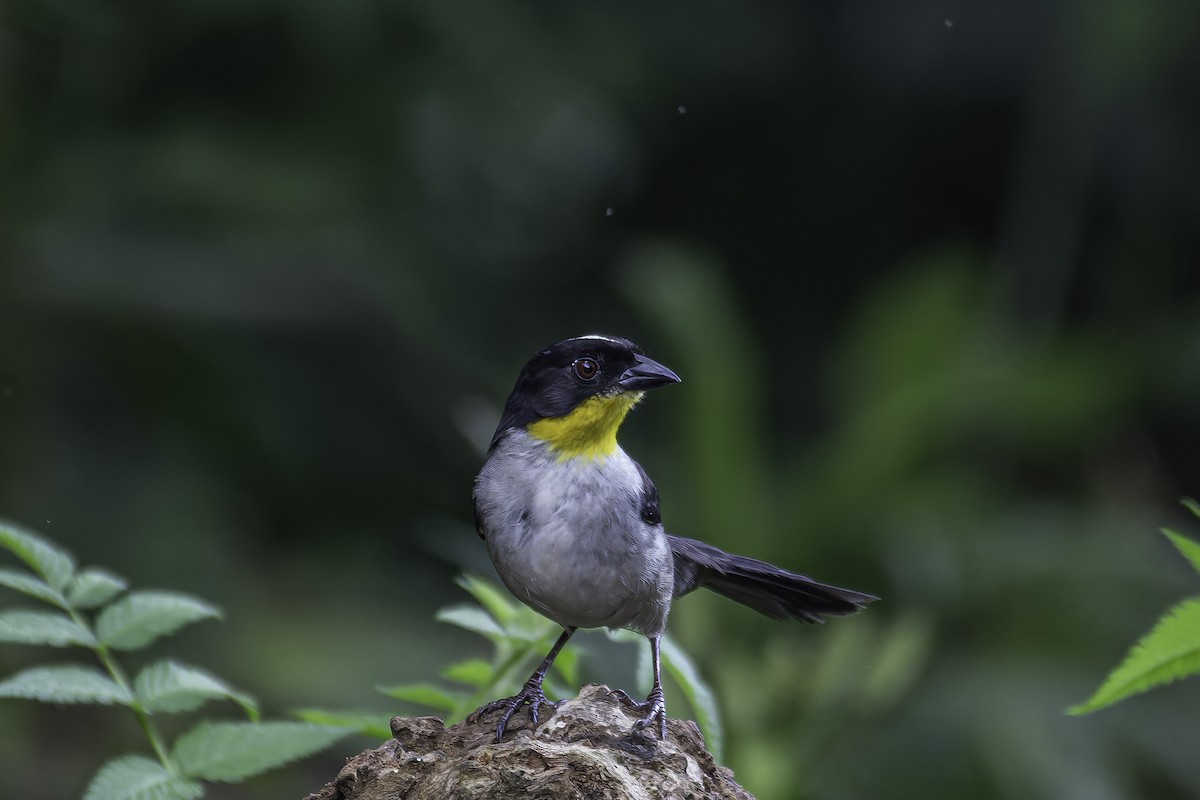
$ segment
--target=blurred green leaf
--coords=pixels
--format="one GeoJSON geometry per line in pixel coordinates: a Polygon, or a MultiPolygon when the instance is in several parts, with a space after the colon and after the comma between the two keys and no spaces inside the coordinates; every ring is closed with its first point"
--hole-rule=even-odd
{"type": "Polygon", "coordinates": [[[449,692],[435,685],[427,683],[415,683],[388,687],[376,687],[378,691],[390,697],[400,700],[446,711],[454,711],[465,696],[460,693],[449,692]]]}
{"type": "Polygon", "coordinates": [[[704,519],[716,530],[739,531],[750,541],[771,529],[767,496],[775,481],[762,455],[765,449],[762,407],[764,365],[748,323],[736,307],[726,267],[716,253],[685,241],[658,240],[635,249],[622,268],[622,287],[627,300],[672,341],[674,352],[671,361],[690,389],[678,398],[688,434],[678,455],[692,482],[690,498],[693,519],[704,519]]]}
{"type": "Polygon", "coordinates": [[[476,576],[469,574],[463,574],[456,578],[456,583],[470,594],[501,626],[505,626],[513,620],[519,609],[517,601],[499,590],[495,585],[476,576]]]}
{"type": "Polygon", "coordinates": [[[390,718],[385,715],[367,712],[340,712],[317,709],[301,709],[294,712],[295,716],[306,722],[321,725],[345,728],[352,728],[364,735],[379,739],[391,739],[390,718]]]}
{"type": "Polygon", "coordinates": [[[34,575],[20,571],[0,567],[0,585],[62,608],[67,607],[62,594],[34,575]]]}
{"type": "Polygon", "coordinates": [[[711,689],[703,679],[691,658],[669,636],[663,636],[661,642],[662,668],[672,676],[683,691],[692,709],[696,715],[696,721],[704,735],[706,748],[711,752],[718,762],[722,761],[724,741],[722,725],[715,697],[711,689]]]}
{"type": "Polygon", "coordinates": [[[173,760],[187,777],[213,781],[236,782],[314,753],[351,734],[352,729],[299,722],[212,722],[204,721],[181,736],[176,742],[171,754],[173,760]]]}
{"type": "Polygon", "coordinates": [[[538,643],[539,648],[544,643],[546,649],[563,632],[560,626],[529,608],[521,606],[516,609],[517,612],[505,627],[506,633],[512,641],[523,643],[538,643]]]}
{"type": "Polygon", "coordinates": [[[578,646],[572,646],[563,649],[553,663],[553,670],[560,674],[565,682],[570,686],[578,688],[580,684],[579,670],[580,650],[578,646]]]}
{"type": "Polygon", "coordinates": [[[0,697],[31,699],[52,703],[89,703],[130,705],[134,699],[127,690],[96,669],[73,665],[55,665],[29,668],[14,675],[0,683],[0,697]]]}
{"type": "Polygon", "coordinates": [[[485,686],[489,683],[493,675],[493,666],[486,661],[479,659],[471,659],[453,664],[444,668],[440,673],[444,678],[478,688],[485,686]]]}
{"type": "Polygon", "coordinates": [[[871,711],[876,712],[899,700],[912,686],[920,676],[930,654],[933,640],[933,624],[928,618],[914,614],[903,614],[893,621],[882,630],[875,626],[876,653],[866,659],[869,669],[860,687],[860,695],[871,711]]]}
{"type": "Polygon", "coordinates": [[[986,323],[986,310],[981,306],[985,297],[972,254],[952,249],[924,254],[872,284],[861,304],[855,309],[849,337],[836,365],[841,402],[862,408],[889,398],[898,398],[931,382],[943,381],[958,368],[959,354],[973,343],[973,333],[986,323]]]}
{"type": "Polygon", "coordinates": [[[0,612],[0,642],[47,645],[57,647],[75,645],[94,647],[96,641],[91,632],[64,614],[55,612],[14,609],[0,612]]]}
{"type": "Polygon", "coordinates": [[[874,625],[833,625],[826,631],[822,631],[823,645],[816,653],[817,659],[806,676],[806,683],[815,706],[832,707],[842,707],[849,700],[855,698],[865,677],[865,665],[877,655],[874,625]]]}
{"type": "Polygon", "coordinates": [[[109,571],[97,568],[87,568],[75,575],[67,589],[67,597],[75,608],[84,609],[96,608],[107,603],[127,588],[126,582],[109,571]]]}
{"type": "Polygon", "coordinates": [[[188,624],[206,619],[220,617],[220,611],[214,606],[188,595],[163,591],[139,591],[130,594],[104,609],[96,618],[96,633],[99,640],[110,647],[120,650],[135,650],[146,646],[159,637],[170,634],[188,624]]]}
{"type": "Polygon", "coordinates": [[[84,794],[83,800],[194,800],[203,796],[204,790],[201,784],[171,775],[160,763],[140,755],[126,755],[111,760],[104,764],[91,781],[84,794]]]}
{"type": "Polygon", "coordinates": [[[257,720],[259,713],[255,701],[247,694],[234,690],[222,680],[200,669],[168,660],[158,662],[143,669],[134,681],[134,691],[150,711],[172,713],[192,711],[210,699],[228,699],[238,703],[252,720],[257,720]]]}
{"type": "Polygon", "coordinates": [[[1185,601],[1166,613],[1154,628],[1135,645],[1123,661],[1108,677],[1092,697],[1085,702],[1069,709],[1069,713],[1076,715],[1086,714],[1113,704],[1132,695],[1200,672],[1200,597],[1185,601]]]}
{"type": "Polygon", "coordinates": [[[70,553],[37,535],[19,528],[13,524],[0,521],[0,546],[11,551],[39,574],[54,589],[61,592],[69,581],[75,570],[74,560],[70,553]]]}
{"type": "Polygon", "coordinates": [[[617,629],[605,628],[603,631],[607,638],[614,642],[634,644],[642,643],[646,643],[646,638],[640,634],[627,629],[617,629]]]}
{"type": "Polygon", "coordinates": [[[436,619],[485,636],[495,641],[501,639],[505,636],[505,632],[494,619],[478,607],[466,605],[460,605],[439,610],[435,615],[436,619]]]}

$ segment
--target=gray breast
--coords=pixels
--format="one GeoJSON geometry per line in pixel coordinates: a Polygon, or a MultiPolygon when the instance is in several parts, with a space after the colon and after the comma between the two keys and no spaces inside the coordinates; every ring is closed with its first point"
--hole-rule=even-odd
{"type": "Polygon", "coordinates": [[[673,563],[662,525],[648,525],[640,517],[642,482],[636,466],[622,450],[603,460],[573,459],[562,462],[541,442],[520,431],[512,431],[496,446],[476,481],[475,497],[491,558],[502,581],[524,603],[566,627],[626,627],[652,635],[662,632],[669,609],[673,582],[673,563]]]}

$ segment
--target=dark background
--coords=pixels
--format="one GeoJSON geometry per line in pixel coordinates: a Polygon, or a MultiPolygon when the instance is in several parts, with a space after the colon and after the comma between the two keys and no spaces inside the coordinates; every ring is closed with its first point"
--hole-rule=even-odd
{"type": "MultiPolygon", "coordinates": [[[[7,0],[0,9],[0,513],[145,586],[185,590],[220,604],[227,620],[195,627],[153,650],[205,666],[259,697],[274,718],[300,706],[417,712],[374,692],[374,685],[433,679],[441,664],[486,651],[483,641],[432,621],[436,608],[465,599],[451,579],[465,567],[491,573],[471,525],[470,483],[517,369],[537,347],[588,331],[630,336],[685,380],[650,399],[628,422],[621,441],[657,477],[667,528],[883,596],[866,614],[818,629],[779,625],[714,597],[679,602],[671,628],[714,686],[726,718],[728,764],[762,798],[1185,798],[1200,795],[1195,751],[1200,692],[1187,682],[1083,719],[1066,717],[1163,611],[1198,585],[1156,527],[1198,528],[1175,502],[1200,492],[1200,58],[1200,4],[1110,0],[1015,2],[484,3],[438,0],[95,2],[7,0]]],[[[0,773],[8,790],[28,799],[73,796],[106,757],[146,747],[127,711],[0,703],[0,773]]],[[[212,797],[299,797],[331,778],[360,741],[212,797]]],[[[590,636],[586,677],[632,688],[635,653],[590,636]]],[[[27,648],[3,647],[0,673],[47,658],[27,648]]]]}

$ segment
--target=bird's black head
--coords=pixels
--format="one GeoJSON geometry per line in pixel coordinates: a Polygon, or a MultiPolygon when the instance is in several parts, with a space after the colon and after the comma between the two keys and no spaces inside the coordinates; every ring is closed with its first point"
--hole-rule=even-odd
{"type": "Polygon", "coordinates": [[[505,431],[514,428],[526,428],[542,420],[563,420],[554,436],[567,433],[572,440],[587,441],[593,436],[612,436],[614,443],[616,429],[628,411],[646,390],[679,382],[679,378],[673,371],[644,355],[637,345],[624,338],[592,335],[568,339],[541,350],[526,363],[507,402],[492,442],[493,447],[505,431]]]}

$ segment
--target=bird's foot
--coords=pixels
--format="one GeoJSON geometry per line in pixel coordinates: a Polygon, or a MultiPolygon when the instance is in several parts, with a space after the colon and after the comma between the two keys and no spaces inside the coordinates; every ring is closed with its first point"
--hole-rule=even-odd
{"type": "Polygon", "coordinates": [[[539,710],[543,705],[552,709],[557,708],[558,702],[549,700],[544,693],[541,679],[535,676],[525,683],[521,691],[514,696],[493,701],[479,708],[468,717],[472,721],[499,709],[505,710],[497,725],[496,732],[496,743],[501,742],[510,719],[522,705],[529,704],[529,717],[533,727],[537,726],[539,718],[539,710]]]}
{"type": "Polygon", "coordinates": [[[661,686],[655,685],[644,702],[635,700],[623,690],[613,690],[613,694],[626,706],[645,715],[634,724],[634,730],[645,728],[657,724],[657,731],[660,739],[665,741],[667,733],[667,719],[664,694],[661,686]]]}

